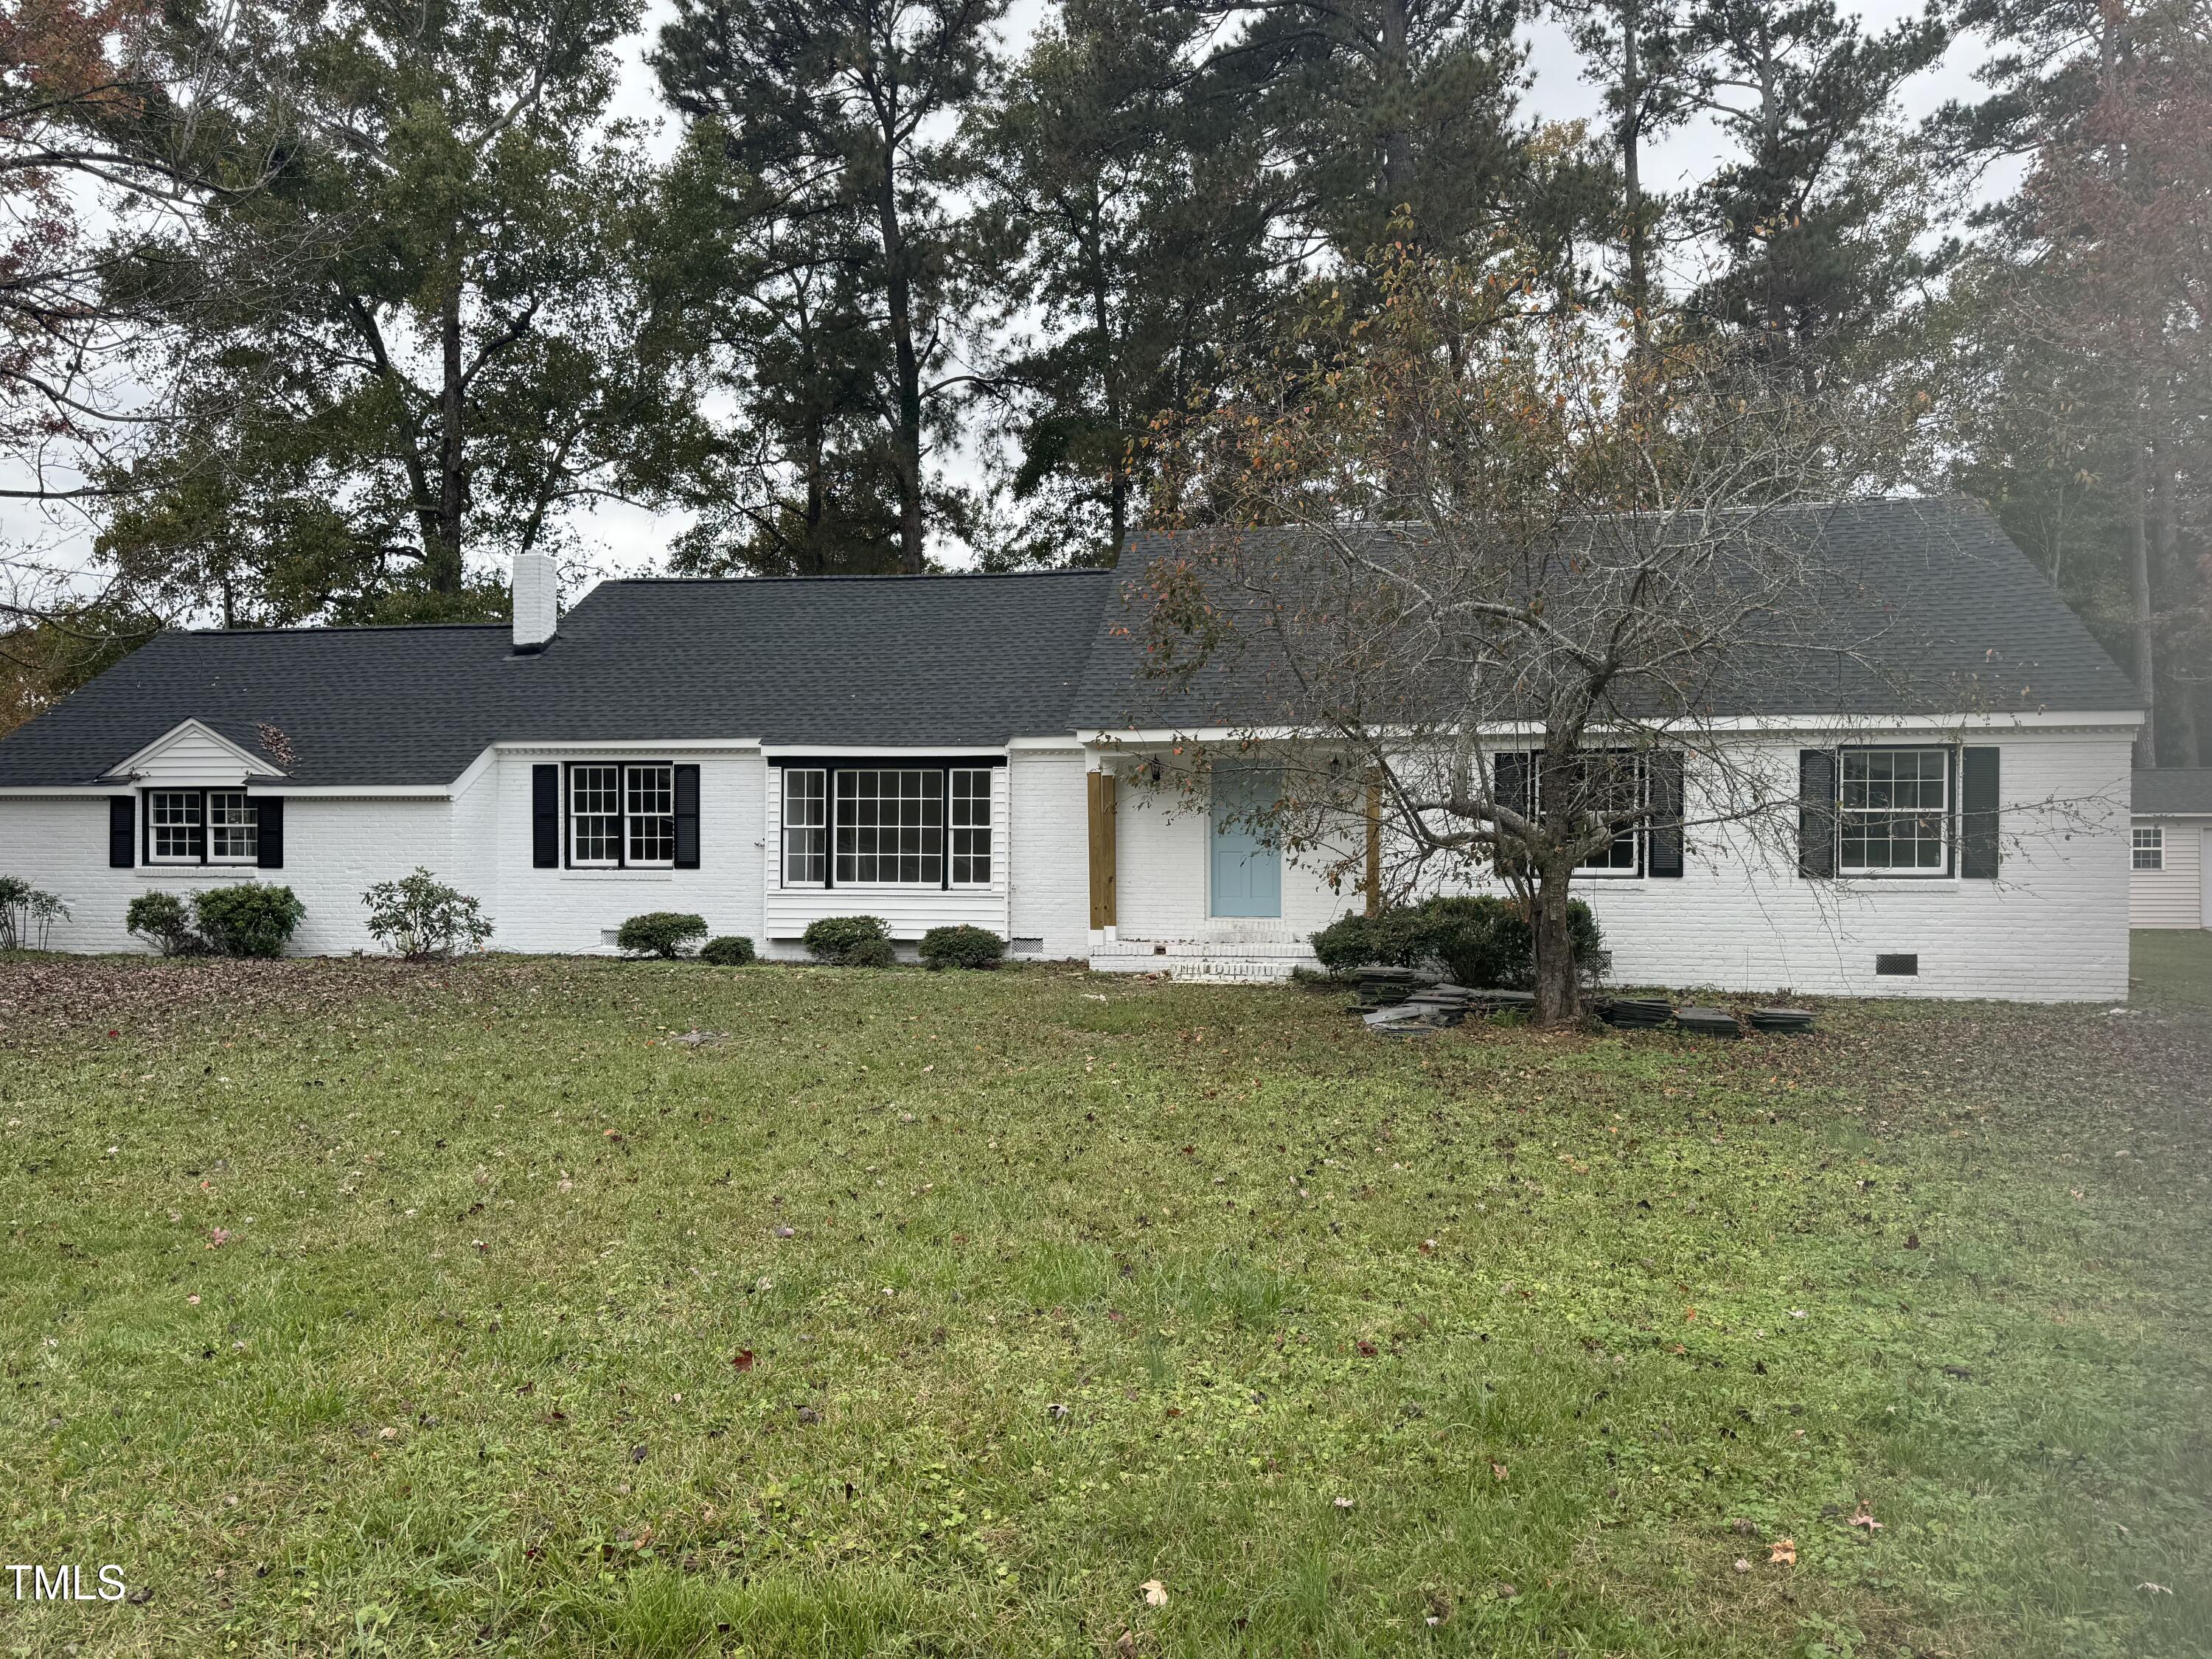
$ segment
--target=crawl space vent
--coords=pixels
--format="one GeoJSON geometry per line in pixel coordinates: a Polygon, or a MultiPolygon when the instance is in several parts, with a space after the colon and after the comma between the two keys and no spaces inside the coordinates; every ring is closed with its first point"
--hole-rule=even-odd
{"type": "Polygon", "coordinates": [[[1875,957],[1875,974],[1882,976],[1917,976],[1918,971],[1918,955],[1911,953],[1881,953],[1875,957]]]}

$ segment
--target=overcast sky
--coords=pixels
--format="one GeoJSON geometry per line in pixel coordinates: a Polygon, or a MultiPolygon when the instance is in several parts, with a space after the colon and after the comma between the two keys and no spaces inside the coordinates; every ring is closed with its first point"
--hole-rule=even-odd
{"type": "MultiPolygon", "coordinates": [[[[647,572],[659,568],[668,538],[683,522],[629,508],[604,505],[576,523],[583,558],[601,574],[647,572]]],[[[1531,115],[1551,121],[1595,117],[1601,111],[1601,94],[1582,78],[1580,64],[1559,27],[1546,21],[1527,29],[1533,83],[1527,107],[1531,115]]],[[[1900,114],[1914,122],[1951,99],[1972,94],[1973,70],[1987,53],[1982,41],[1955,41],[1946,58],[1908,84],[1902,95],[1900,114]]],[[[665,0],[653,0],[643,30],[624,47],[625,70],[613,112],[660,125],[659,145],[672,143],[672,122],[662,111],[643,59],[647,46],[671,8],[665,0]]],[[[0,532],[17,543],[33,539],[49,546],[57,562],[82,567],[90,557],[90,538],[74,517],[41,514],[20,503],[0,505],[0,532]]],[[[1645,166],[1650,187],[1662,191],[1693,180],[1711,167],[1717,141],[1711,128],[1695,123],[1669,134],[1656,146],[1645,166]]],[[[1015,0],[1002,32],[1009,46],[1017,50],[1047,12],[1047,0],[1015,0]]],[[[1881,29],[1921,9],[1905,0],[1871,0],[1856,10],[1871,29],[1881,29]]],[[[973,462],[953,457],[950,470],[973,473],[973,462]]]]}

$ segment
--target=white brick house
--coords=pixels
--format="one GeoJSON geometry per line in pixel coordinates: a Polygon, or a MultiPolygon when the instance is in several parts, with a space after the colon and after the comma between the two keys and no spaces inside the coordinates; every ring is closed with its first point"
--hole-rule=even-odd
{"type": "MultiPolygon", "coordinates": [[[[289,884],[307,910],[295,947],[310,954],[371,949],[360,896],[368,884],[424,866],[483,901],[505,951],[602,951],[629,915],[679,909],[787,957],[816,916],[876,914],[905,942],[945,921],[988,927],[1027,957],[1088,958],[1097,969],[1270,978],[1310,957],[1310,934],[1362,902],[1357,879],[1334,891],[1315,869],[1221,821],[1254,777],[1206,776],[1186,796],[1144,787],[1153,762],[1230,732],[1234,715],[1150,684],[1132,655],[1126,585],[1110,571],[904,579],[607,581],[557,619],[548,561],[519,562],[515,625],[165,634],[0,745],[0,869],[63,897],[72,913],[51,938],[64,951],[137,950],[123,915],[137,894],[259,878],[289,884]]],[[[2130,849],[2129,750],[2139,718],[2129,683],[1984,515],[1961,504],[1877,502],[1846,510],[1877,580],[1892,560],[1913,604],[1958,596],[1957,657],[1981,678],[1969,707],[1905,709],[1856,703],[1742,711],[1742,741],[1792,781],[1808,755],[1833,779],[1832,822],[1850,819],[1849,789],[1869,765],[1923,774],[1913,867],[1851,869],[1817,880],[1724,829],[1639,832],[1624,859],[1584,884],[1625,982],[2063,1000],[2125,995],[2130,849]]],[[[1687,778],[1683,823],[1698,818],[1695,775],[1687,778]]]]}

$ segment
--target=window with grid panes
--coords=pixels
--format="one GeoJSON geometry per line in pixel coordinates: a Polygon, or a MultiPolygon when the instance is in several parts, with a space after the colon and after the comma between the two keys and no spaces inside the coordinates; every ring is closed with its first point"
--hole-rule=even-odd
{"type": "Polygon", "coordinates": [[[992,771],[985,769],[953,769],[949,775],[950,793],[948,802],[951,866],[950,879],[953,885],[988,885],[992,878],[992,771]]]}
{"type": "Polygon", "coordinates": [[[840,884],[941,884],[943,881],[945,771],[935,769],[839,769],[835,775],[835,880],[840,884]]]}
{"type": "Polygon", "coordinates": [[[1844,874],[1914,873],[1939,874],[1946,869],[1948,848],[1952,751],[1945,747],[1844,750],[1839,756],[1839,868],[1844,874]]]}

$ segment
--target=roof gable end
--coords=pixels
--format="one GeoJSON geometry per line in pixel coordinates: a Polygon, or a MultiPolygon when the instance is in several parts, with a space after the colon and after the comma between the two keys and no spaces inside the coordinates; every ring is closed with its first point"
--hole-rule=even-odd
{"type": "Polygon", "coordinates": [[[237,786],[254,778],[283,777],[283,770],[266,759],[249,752],[196,718],[188,718],[105,772],[104,779],[183,787],[237,786]]]}

